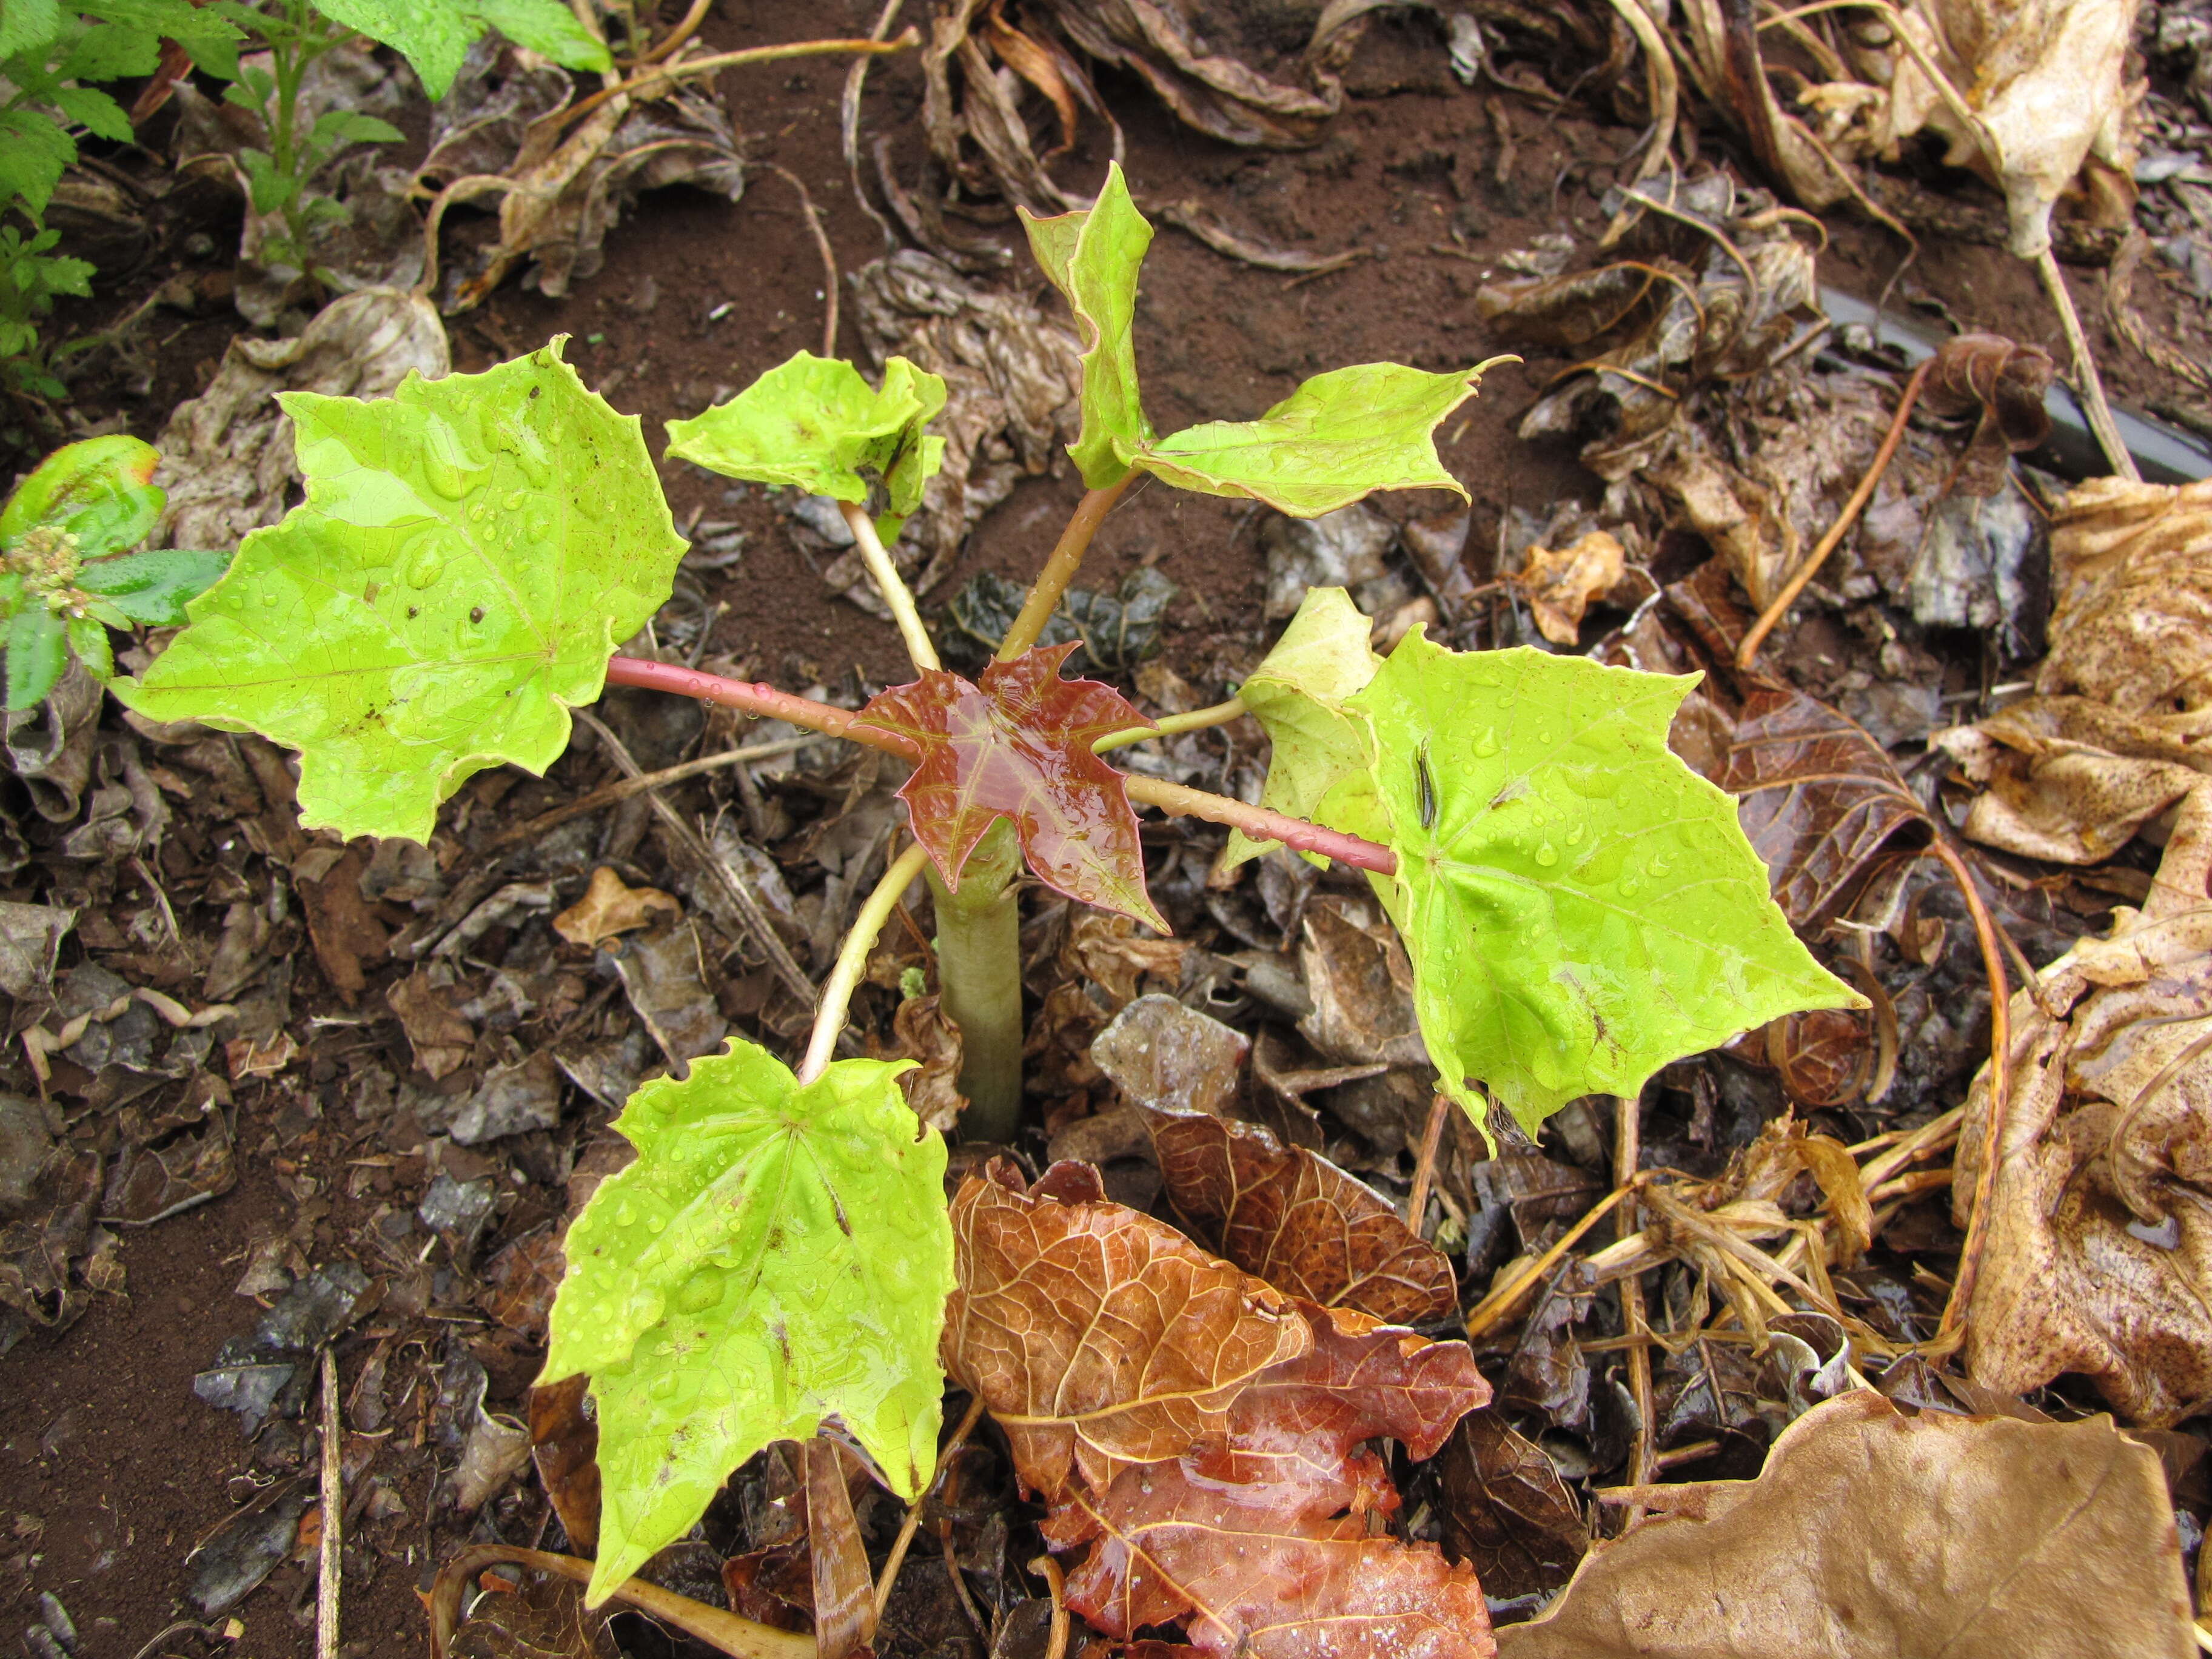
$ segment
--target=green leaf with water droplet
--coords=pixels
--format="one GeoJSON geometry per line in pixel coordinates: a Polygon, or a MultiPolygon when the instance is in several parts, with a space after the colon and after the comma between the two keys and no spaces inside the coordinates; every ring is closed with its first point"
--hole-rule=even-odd
{"type": "Polygon", "coordinates": [[[920,1126],[895,1079],[912,1061],[838,1060],[807,1085],[763,1048],[734,1038],[727,1053],[693,1061],[689,1079],[651,1081],[634,1094],[614,1126],[637,1148],[637,1161],[602,1183],[566,1236],[567,1271],[552,1310],[544,1383],[586,1372],[598,1406],[602,1505],[599,1551],[587,1599],[594,1606],[655,1552],[689,1531],[731,1470],[772,1440],[809,1438],[824,1418],[838,1417],[903,1498],[916,1499],[934,1468],[942,1378],[936,1354],[944,1309],[953,1284],[953,1243],[942,1182],[947,1157],[941,1136],[920,1126]]]}
{"type": "Polygon", "coordinates": [[[428,381],[410,374],[392,398],[371,402],[293,392],[282,398],[295,422],[307,499],[281,523],[249,534],[224,577],[186,608],[191,621],[141,680],[118,682],[118,695],[149,718],[258,732],[302,753],[299,803],[307,826],[428,841],[438,805],[477,771],[507,762],[541,773],[567,745],[571,709],[599,697],[608,657],[665,602],[683,551],[635,416],[619,416],[561,360],[559,337],[539,350],[485,372],[428,381]]]}
{"type": "Polygon", "coordinates": [[[1135,464],[1174,485],[1197,493],[1260,501],[1296,517],[1314,517],[1355,502],[1374,490],[1438,488],[1468,497],[1466,489],[1443,466],[1434,447],[1434,428],[1475,392],[1481,375],[1495,359],[1468,370],[1436,374],[1389,362],[1347,367],[1312,377],[1256,421],[1206,422],[1153,441],[1135,459],[1135,464]]]}
{"type": "Polygon", "coordinates": [[[1073,311],[1083,341],[1080,433],[1068,450],[1090,489],[1106,489],[1127,476],[1132,456],[1151,441],[1154,433],[1142,410],[1132,334],[1139,273],[1153,234],[1151,225],[1136,209],[1118,163],[1109,163],[1107,177],[1091,209],[1040,219],[1020,209],[1034,255],[1073,311]]]}
{"type": "MultiPolygon", "coordinates": [[[[1310,817],[1328,792],[1346,777],[1373,764],[1372,741],[1365,720],[1347,712],[1345,702],[1370,682],[1382,662],[1369,646],[1372,624],[1341,587],[1311,587],[1272,650],[1241,687],[1239,696],[1271,738],[1273,750],[1260,804],[1295,817],[1310,817]]],[[[1233,868],[1278,844],[1255,842],[1233,830],[1223,859],[1224,868],[1233,868]]],[[[1309,861],[1325,867],[1327,860],[1308,854],[1309,861]]]]}
{"type": "Polygon", "coordinates": [[[1371,724],[1377,763],[1338,786],[1321,805],[1321,822],[1390,843],[1399,857],[1395,877],[1371,878],[1403,936],[1414,969],[1416,1008],[1425,1042],[1447,1088],[1481,1121],[1480,1082],[1530,1130],[1572,1097],[1594,1093],[1633,1096],[1661,1066],[1790,1012],[1866,1004],[1811,957],[1769,896],[1768,877],[1740,830],[1734,799],[1691,771],[1666,747],[1670,720],[1698,677],[1656,676],[1527,648],[1463,654],[1431,644],[1417,628],[1347,707],[1371,724]]]}
{"type": "Polygon", "coordinates": [[[896,355],[886,361],[881,389],[872,388],[851,364],[802,352],[764,374],[735,398],[693,418],[668,422],[669,454],[728,477],[803,490],[864,506],[878,493],[878,533],[887,544],[920,503],[923,484],[941,468],[945,441],[926,434],[927,424],[944,408],[947,394],[944,380],[896,355]]]}

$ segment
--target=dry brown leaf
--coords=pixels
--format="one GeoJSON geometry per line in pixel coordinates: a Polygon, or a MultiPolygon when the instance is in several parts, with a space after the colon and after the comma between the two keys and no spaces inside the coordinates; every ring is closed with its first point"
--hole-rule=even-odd
{"type": "Polygon", "coordinates": [[[1622,579],[1626,551],[1618,539],[1604,531],[1592,531],[1570,546],[1556,550],[1538,545],[1528,548],[1522,569],[1514,580],[1529,605],[1540,632],[1553,643],[1571,647],[1577,644],[1581,622],[1589,602],[1607,593],[1622,579]]]}
{"type": "Polygon", "coordinates": [[[606,939],[649,926],[656,915],[681,916],[683,906],[672,895],[651,887],[629,888],[613,868],[603,865],[593,871],[586,893],[576,904],[556,915],[552,923],[555,932],[568,943],[593,948],[606,939]]]}
{"type": "Polygon", "coordinates": [[[1258,1374],[1311,1349],[1311,1330],[1287,1297],[1203,1251],[1170,1227],[1096,1195],[1063,1202],[1055,1192],[1098,1193],[1087,1166],[1057,1164],[1035,1192],[1012,1190],[1011,1166],[994,1166],[993,1180],[969,1176],[952,1202],[957,1285],[948,1303],[941,1357],[954,1381],[981,1396],[1006,1431],[1023,1482],[1050,1501],[1062,1500],[1077,1480],[1103,1492],[1119,1466],[1173,1455],[1191,1438],[1185,1425],[1218,1420],[1258,1374]]]}
{"type": "Polygon", "coordinates": [[[874,1627],[873,1585],[866,1550],[857,1523],[848,1480],[847,1461],[852,1456],[835,1442],[817,1435],[805,1445],[806,1509],[817,1659],[845,1659],[870,1651],[866,1644],[874,1627]]]}
{"type": "Polygon", "coordinates": [[[475,1042],[475,1030],[452,1004],[450,976],[441,984],[437,969],[418,969],[406,978],[392,985],[386,993],[386,1005],[399,1019],[418,1068],[434,1080],[444,1078],[467,1062],[475,1042]]]}
{"type": "Polygon", "coordinates": [[[1091,1043],[1091,1060],[1138,1106],[1176,1113],[1222,1114],[1236,1097],[1250,1042],[1243,1034],[1168,995],[1154,994],[1138,998],[1123,1009],[1091,1043]]]}
{"type": "Polygon", "coordinates": [[[2036,695],[1973,726],[1939,734],[1939,740],[1985,790],[1973,803],[1964,827],[1968,836],[2007,850],[2068,863],[2094,863],[2125,844],[2148,819],[2169,808],[2208,771],[2206,738],[2212,734],[2212,481],[2171,488],[2106,477],[2076,486],[2053,517],[2051,535],[2053,601],[2050,653],[2037,673],[2036,695]]]}
{"type": "Polygon", "coordinates": [[[1490,1597],[1501,1601],[1558,1589],[1565,1584],[1589,1547],[1589,1534],[1580,1510],[1546,1452],[1521,1434],[1497,1410],[1481,1410],[1463,1418],[1444,1448],[1438,1463],[1445,1540],[1454,1556],[1473,1565],[1490,1597]]]}
{"type": "Polygon", "coordinates": [[[1091,981],[1107,994],[1110,1007],[1117,1011],[1137,998],[1140,980],[1148,974],[1174,984],[1180,981],[1181,964],[1190,946],[1186,940],[1137,933],[1137,924],[1128,917],[1085,908],[1073,918],[1059,957],[1061,968],[1091,981]]]}
{"type": "Polygon", "coordinates": [[[969,1101],[957,1087],[963,1054],[960,1028],[942,1009],[939,995],[933,994],[906,1000],[896,1012],[893,1024],[898,1056],[916,1060],[917,1066],[901,1074],[898,1081],[909,1103],[924,1124],[948,1133],[954,1129],[969,1101]]]}
{"type": "Polygon", "coordinates": [[[1396,933],[1365,900],[1323,893],[1311,899],[1302,917],[1299,965],[1313,1011],[1299,1019],[1298,1031],[1327,1057],[1357,1064],[1377,1062],[1426,1066],[1427,1056],[1413,1006],[1411,965],[1396,933]]]}
{"type": "Polygon", "coordinates": [[[1778,1437],[1759,1480],[1647,1486],[1623,1493],[1660,1511],[1583,1564],[1566,1589],[1537,1620],[1498,1632],[1502,1659],[1626,1659],[1626,1656],[1820,1656],[1822,1659],[1893,1659],[1900,1654],[1943,1654],[1949,1659],[2068,1659],[2090,1653],[2181,1659],[2195,1651],[2171,1504],[2157,1455],[2100,1419],[2061,1425],[1925,1413],[1909,1418],[1871,1390],[1856,1390],[1808,1411],[1778,1437]]]}
{"type": "MultiPolygon", "coordinates": [[[[2212,1276],[2212,786],[2188,795],[2151,890],[2139,911],[2123,907],[2109,939],[2084,938],[2013,999],[2012,1103],[1990,1204],[1983,1265],[1967,1328],[1967,1362],[1974,1382],[2005,1393],[2023,1393],[2065,1371],[2086,1372],[2124,1416],[2155,1425],[2172,1423],[2212,1403],[2212,1315],[2204,1293],[2212,1276]]],[[[1971,1204],[1985,1158],[1986,1067],[1970,1091],[1953,1194],[1959,1215],[1971,1204]]]]}
{"type": "Polygon", "coordinates": [[[1266,1128],[1215,1117],[1146,1110],[1169,1200],[1195,1237],[1238,1267],[1286,1292],[1324,1306],[1352,1308],[1394,1323],[1412,1324],[1449,1318],[1457,1310],[1457,1283],[1451,1260],[1410,1231],[1382,1197],[1323,1158],[1302,1148],[1285,1148],[1266,1128]]]}

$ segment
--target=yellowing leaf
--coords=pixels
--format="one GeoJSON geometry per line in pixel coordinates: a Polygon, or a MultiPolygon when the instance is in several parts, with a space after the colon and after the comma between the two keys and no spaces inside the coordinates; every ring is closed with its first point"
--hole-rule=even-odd
{"type": "MultiPolygon", "coordinates": [[[[1346,713],[1343,701],[1365,687],[1382,662],[1370,647],[1370,623],[1342,587],[1311,587],[1271,651],[1241,688],[1240,697],[1271,737],[1273,753],[1260,804],[1296,817],[1309,817],[1331,787],[1346,776],[1372,763],[1371,744],[1364,722],[1346,713]]],[[[1232,830],[1222,867],[1232,869],[1271,847],[1232,830]]],[[[1318,866],[1328,862],[1314,854],[1307,857],[1318,866]]]]}
{"type": "Polygon", "coordinates": [[[806,1085],[763,1048],[734,1039],[728,1053],[694,1060],[688,1081],[651,1081],[633,1096],[615,1125],[639,1150],[636,1163],[603,1182],[567,1235],[568,1272],[550,1315],[550,1346],[541,1384],[588,1372],[598,1407],[603,1498],[599,1552],[588,1599],[595,1605],[656,1551],[689,1531],[731,1470],[771,1440],[809,1438],[826,1417],[838,1417],[902,1497],[917,1498],[934,1464],[942,1380],[935,1356],[946,1297],[952,1288],[952,1239],[942,1188],[946,1150],[935,1131],[921,1130],[895,1079],[910,1062],[838,1061],[806,1085]]]}
{"type": "Polygon", "coordinates": [[[872,488],[885,492],[871,511],[888,513],[878,530],[888,542],[920,503],[923,484],[942,465],[945,439],[925,435],[926,425],[944,408],[947,396],[945,380],[898,356],[886,361],[881,389],[872,389],[851,365],[802,351],[761,377],[735,398],[692,419],[666,422],[672,455],[732,477],[795,488],[857,504],[870,504],[872,488]]]}
{"type": "Polygon", "coordinates": [[[609,655],[665,601],[683,550],[634,417],[619,416],[561,360],[558,341],[480,374],[403,381],[394,398],[373,402],[294,392],[281,399],[295,423],[307,498],[281,523],[248,535],[225,578],[189,605],[190,623],[140,681],[118,683],[118,695],[148,717],[257,732],[301,751],[301,821],[356,835],[428,838],[438,804],[475,772],[507,761],[541,772],[567,745],[570,708],[599,697],[609,655]]]}
{"type": "Polygon", "coordinates": [[[1666,747],[1670,719],[1695,680],[1645,674],[1528,649],[1461,654],[1431,644],[1417,628],[1348,707],[1370,721],[1378,760],[1371,771],[1341,783],[1322,805],[1322,822],[1391,843],[1399,859],[1395,878],[1371,878],[1407,943],[1422,1036],[1447,1088],[1480,1121],[1480,1080],[1528,1127],[1583,1093],[1634,1095],[1658,1066],[1788,1012],[1865,1004],[1812,959],[1768,896],[1768,878],[1739,830],[1734,802],[1682,764],[1666,747]]]}

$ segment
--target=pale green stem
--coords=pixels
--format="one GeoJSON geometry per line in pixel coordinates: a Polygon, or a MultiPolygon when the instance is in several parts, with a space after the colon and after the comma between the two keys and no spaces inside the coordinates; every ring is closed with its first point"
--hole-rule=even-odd
{"type": "Polygon", "coordinates": [[[847,1023],[850,1000],[865,971],[869,956],[883,928],[908,887],[927,863],[927,854],[917,842],[894,861],[860,908],[821,994],[806,1054],[796,1077],[802,1085],[817,1080],[831,1063],[837,1041],[847,1023]]]}
{"type": "Polygon", "coordinates": [[[840,501],[840,508],[878,592],[889,607],[915,668],[924,672],[938,670],[941,662],[921,621],[913,597],[882,544],[872,519],[861,505],[840,501]]]}
{"type": "Polygon", "coordinates": [[[1022,862],[1010,822],[1001,818],[988,831],[962,870],[958,891],[948,890],[933,864],[928,871],[935,911],[937,953],[942,1011],[960,1030],[963,1058],[958,1088],[969,1102],[962,1117],[963,1133],[969,1139],[1010,1141],[1019,1120],[1024,1036],[1017,876],[1022,862]]]}
{"type": "Polygon", "coordinates": [[[1092,744],[1093,753],[1099,753],[1141,741],[1225,724],[1248,712],[1241,696],[1218,704],[1179,714],[1163,716],[1152,726],[1127,728],[1100,738],[1092,744]]]}

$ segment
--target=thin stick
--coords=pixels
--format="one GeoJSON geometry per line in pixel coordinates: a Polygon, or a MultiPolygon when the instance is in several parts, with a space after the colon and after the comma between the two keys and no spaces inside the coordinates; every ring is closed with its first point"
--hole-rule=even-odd
{"type": "Polygon", "coordinates": [[[857,914],[820,996],[805,1056],[796,1075],[801,1085],[817,1080],[830,1064],[838,1039],[845,1028],[850,1001],[878,936],[910,884],[921,873],[929,856],[918,842],[893,861],[857,914]]]}
{"type": "Polygon", "coordinates": [[[1571,1248],[1626,1197],[1631,1188],[1625,1186],[1616,1188],[1505,1285],[1493,1291],[1467,1316],[1466,1328],[1469,1339],[1478,1339],[1510,1314],[1527,1291],[1538,1283],[1571,1248]]]}
{"type": "Polygon", "coordinates": [[[817,734],[811,734],[706,755],[656,771],[611,782],[501,834],[477,853],[480,858],[539,839],[546,833],[574,818],[614,805],[640,793],[732,766],[793,753],[821,740],[817,734]]]}
{"type": "Polygon", "coordinates": [[[1064,1659],[1069,1640],[1070,1620],[1064,1601],[1064,1579],[1060,1565],[1048,1553],[1031,1559],[1029,1569],[1046,1579],[1052,1607],[1048,1646],[1044,1659],[1064,1659]]]}
{"type": "Polygon", "coordinates": [[[1736,653],[1736,666],[1746,671],[1753,666],[1759,647],[1854,524],[1873,495],[1905,434],[1908,420],[1936,359],[1930,356],[1915,368],[1901,392],[1897,410],[1867,471],[1832,525],[1745,635],[1736,653]]]}
{"type": "Polygon", "coordinates": [[[2057,312],[2073,356],[2075,376],[2088,422],[2114,474],[2130,482],[2142,481],[2135,460],[2119,434],[2105,393],[2100,374],[2053,250],[2047,245],[2034,263],[2048,295],[2057,312]]]}
{"type": "Polygon", "coordinates": [[[1988,1231],[1989,1214],[1997,1167],[2004,1156],[2004,1139],[2010,1106],[2009,1071],[2011,1054],[2008,985],[2002,951],[1996,940],[1996,929],[1969,868],[1960,855],[1942,838],[1940,831],[1927,850],[1945,863],[1960,888],[1980,945],[1990,988],[1991,1027],[1989,1100],[1984,1127],[1984,1155],[1976,1185],[1958,1273],[1932,1345],[1938,1352],[1948,1352],[1963,1340],[1988,1231]]]}
{"type": "Polygon", "coordinates": [[[697,31],[712,5],[714,0],[694,0],[685,15],[665,39],[653,46],[638,59],[636,67],[648,66],[664,60],[678,49],[697,31]]]}
{"type": "Polygon", "coordinates": [[[1419,1237],[1433,1178],[1443,1127],[1450,1102],[1444,1091],[1435,1091],[1417,1154],[1416,1164],[1404,1216],[1405,1224],[1419,1237]]]}
{"type": "Polygon", "coordinates": [[[780,165],[766,162],[767,168],[787,182],[799,195],[804,216],[825,270],[824,296],[826,304],[823,352],[824,357],[836,357],[840,304],[840,277],[834,252],[807,188],[798,176],[780,165]]]}
{"type": "Polygon", "coordinates": [[[1351,866],[1394,875],[1398,863],[1392,849],[1345,833],[1327,829],[1234,799],[1143,775],[1124,774],[1124,787],[1128,797],[1176,816],[1193,816],[1241,830],[1256,842],[1279,842],[1296,851],[1316,853],[1351,866]]]}
{"type": "Polygon", "coordinates": [[[1133,471],[1115,483],[1103,489],[1089,489],[1077,507],[997,652],[998,661],[1010,661],[1034,646],[1077,571],[1098,526],[1136,475],[1133,471]]]}
{"type": "MultiPolygon", "coordinates": [[[[850,738],[914,762],[921,757],[917,745],[908,738],[863,721],[858,714],[757,684],[747,683],[667,664],[617,656],[609,660],[605,682],[653,689],[738,708],[750,714],[781,719],[830,736],[850,738]]],[[[1142,775],[1124,774],[1127,795],[1175,816],[1193,816],[1242,830],[1256,841],[1279,841],[1295,850],[1316,853],[1355,867],[1389,875],[1397,870],[1396,854],[1387,847],[1234,799],[1142,775]]]]}
{"type": "MultiPolygon", "coordinates": [[[[898,1574],[919,1524],[922,1500],[919,1498],[909,1506],[897,1537],[878,1577],[874,1594],[874,1620],[879,1623],[898,1574]]],[[[938,1467],[924,1495],[933,1487],[952,1453],[962,1445],[978,1423],[985,1408],[982,1395],[972,1396],[969,1407],[938,1457],[938,1467]]]]}
{"type": "MultiPolygon", "coordinates": [[[[646,795],[660,823],[708,875],[722,887],[767,955],[771,967],[793,993],[809,1004],[815,1000],[817,992],[810,978],[796,963],[747,882],[712,852],[699,835],[656,790],[648,790],[646,795]]],[[[642,770],[619,737],[587,709],[574,709],[574,717],[586,724],[605,745],[619,768],[630,777],[642,776],[642,770]]]]}
{"type": "Polygon", "coordinates": [[[1152,726],[1127,728],[1097,739],[1092,745],[1092,753],[1100,753],[1138,742],[1222,725],[1233,720],[1248,712],[1241,696],[1220,703],[1182,714],[1161,716],[1152,726]]]}
{"type": "Polygon", "coordinates": [[[940,660],[916,608],[915,600],[881,542],[873,520],[861,504],[841,501],[838,506],[878,591],[890,611],[913,664],[919,672],[940,670],[940,660]]]}
{"type": "Polygon", "coordinates": [[[656,64],[618,84],[604,88],[561,112],[557,124],[563,127],[617,97],[641,98],[655,94],[677,81],[744,64],[773,61],[804,56],[842,53],[880,54],[901,51],[920,43],[918,35],[911,27],[895,41],[839,39],[786,43],[730,52],[672,64],[656,64]]]}
{"type": "MultiPolygon", "coordinates": [[[[1649,1481],[1654,1465],[1656,1435],[1651,1364],[1648,1342],[1637,1342],[1627,1350],[1630,1384],[1639,1420],[1630,1466],[1632,1485],[1649,1481]]],[[[1616,1097],[1614,1159],[1616,1183],[1626,1188],[1632,1183],[1640,1159],[1640,1097],[1616,1097]]],[[[1620,1291],[1628,1335],[1632,1338],[1649,1336],[1641,1275],[1632,1272],[1620,1281],[1620,1291]]],[[[1632,1193],[1620,1213],[1615,1231],[1623,1241],[1641,1231],[1638,1201],[1632,1193]]],[[[1632,1524],[1638,1512],[1632,1511],[1632,1524]]]]}
{"type": "Polygon", "coordinates": [[[321,1358],[322,1391],[320,1499],[322,1516],[319,1565],[316,1597],[317,1659],[337,1659],[340,1644],[340,1595],[342,1574],[342,1522],[343,1502],[341,1421],[337,1369],[332,1352],[325,1346],[321,1358]]]}

